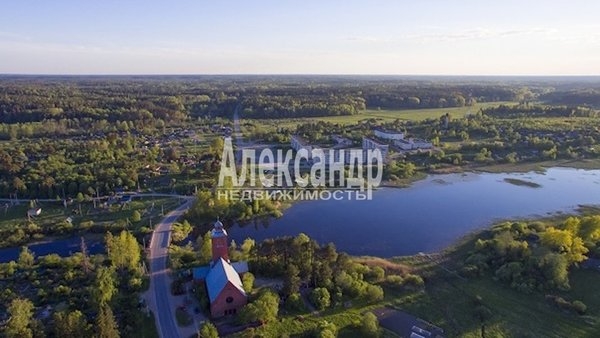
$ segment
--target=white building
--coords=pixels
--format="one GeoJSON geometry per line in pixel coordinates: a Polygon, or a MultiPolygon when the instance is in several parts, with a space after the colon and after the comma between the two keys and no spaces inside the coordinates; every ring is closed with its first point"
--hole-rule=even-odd
{"type": "Polygon", "coordinates": [[[368,150],[379,149],[381,153],[383,161],[384,160],[385,161],[387,157],[389,149],[389,145],[380,143],[368,138],[364,137],[363,138],[362,147],[365,152],[368,150]]]}
{"type": "Polygon", "coordinates": [[[387,140],[400,140],[404,139],[404,134],[401,132],[392,131],[381,129],[374,129],[374,133],[376,137],[387,140]]]}
{"type": "Polygon", "coordinates": [[[426,149],[430,149],[434,146],[433,145],[432,143],[421,139],[415,139],[411,138],[406,140],[403,139],[394,141],[394,145],[398,147],[403,150],[409,150],[426,149]]]}
{"type": "Polygon", "coordinates": [[[308,142],[301,137],[297,135],[292,135],[291,138],[291,147],[297,152],[303,149],[307,150],[309,159],[313,148],[308,142]]]}

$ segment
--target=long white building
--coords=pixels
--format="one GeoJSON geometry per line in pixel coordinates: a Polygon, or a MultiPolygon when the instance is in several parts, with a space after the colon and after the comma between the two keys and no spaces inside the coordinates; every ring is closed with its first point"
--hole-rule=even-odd
{"type": "Polygon", "coordinates": [[[430,149],[433,147],[432,143],[421,139],[417,139],[412,138],[405,140],[406,139],[396,140],[394,141],[394,145],[403,150],[409,150],[426,149],[430,149]]]}
{"type": "Polygon", "coordinates": [[[379,138],[387,140],[400,140],[404,139],[404,133],[395,131],[391,131],[383,129],[374,129],[374,135],[379,138]]]}

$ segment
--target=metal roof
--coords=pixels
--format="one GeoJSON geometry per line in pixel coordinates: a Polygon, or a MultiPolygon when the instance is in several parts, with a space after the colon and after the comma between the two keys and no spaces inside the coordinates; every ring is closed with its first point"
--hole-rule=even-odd
{"type": "Polygon", "coordinates": [[[207,275],[210,270],[210,267],[208,266],[204,266],[200,267],[196,267],[192,269],[192,273],[193,277],[194,280],[198,280],[205,279],[207,275]]]}
{"type": "Polygon", "coordinates": [[[231,263],[232,266],[238,274],[240,274],[245,273],[249,271],[248,264],[246,261],[237,261],[239,262],[235,262],[231,263]]]}
{"type": "Polygon", "coordinates": [[[210,302],[213,303],[227,284],[229,282],[235,287],[244,295],[246,295],[239,275],[230,263],[226,262],[223,258],[220,258],[209,271],[206,277],[206,284],[210,302]]]}

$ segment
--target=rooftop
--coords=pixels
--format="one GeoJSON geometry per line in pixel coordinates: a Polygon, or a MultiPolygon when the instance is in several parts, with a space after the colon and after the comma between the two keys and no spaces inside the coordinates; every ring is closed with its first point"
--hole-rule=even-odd
{"type": "Polygon", "coordinates": [[[238,274],[231,264],[227,262],[221,257],[210,270],[206,277],[206,282],[209,298],[211,303],[215,301],[221,292],[229,282],[243,294],[246,294],[243,288],[243,285],[238,274]]]}

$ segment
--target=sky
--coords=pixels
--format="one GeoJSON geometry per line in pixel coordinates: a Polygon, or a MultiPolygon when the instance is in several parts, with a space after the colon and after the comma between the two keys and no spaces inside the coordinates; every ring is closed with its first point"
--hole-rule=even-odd
{"type": "Polygon", "coordinates": [[[338,0],[279,0],[275,1],[247,0],[112,0],[92,1],[70,0],[0,0],[0,74],[378,74],[401,75],[600,75],[600,0],[413,0],[338,0]]]}

